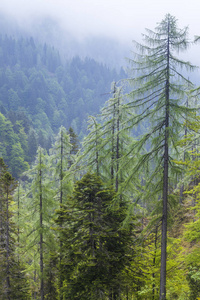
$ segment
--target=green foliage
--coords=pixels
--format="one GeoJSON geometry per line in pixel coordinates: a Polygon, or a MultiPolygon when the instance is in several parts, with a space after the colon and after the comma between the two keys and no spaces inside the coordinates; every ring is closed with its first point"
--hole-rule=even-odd
{"type": "Polygon", "coordinates": [[[12,213],[11,204],[13,200],[12,198],[12,194],[16,184],[13,177],[7,170],[7,168],[2,158],[0,158],[0,223],[1,227],[0,236],[0,263],[1,267],[0,284],[0,299],[14,299],[19,300],[21,299],[26,300],[30,299],[29,288],[28,282],[26,277],[24,273],[24,269],[22,265],[21,257],[17,256],[16,247],[16,234],[15,225],[12,220],[12,213]]]}
{"type": "Polygon", "coordinates": [[[200,195],[199,172],[199,159],[198,146],[195,147],[198,148],[192,151],[189,151],[189,157],[185,160],[184,164],[186,168],[185,171],[185,177],[187,181],[186,191],[184,193],[185,197],[189,200],[191,205],[188,209],[188,214],[190,214],[189,222],[185,226],[184,238],[189,244],[189,248],[185,255],[185,259],[187,271],[187,278],[190,290],[190,295],[189,299],[195,299],[200,296],[200,287],[199,266],[200,262],[199,249],[200,237],[199,233],[200,215],[200,195]]]}
{"type": "Polygon", "coordinates": [[[144,37],[145,45],[135,44],[141,52],[131,61],[135,79],[128,80],[134,87],[128,95],[122,95],[123,88],[112,83],[111,97],[103,107],[105,97],[99,96],[107,92],[112,78],[119,79],[119,74],[88,58],[82,60],[77,56],[63,66],[58,52],[47,45],[42,46],[36,45],[33,39],[16,39],[0,36],[0,150],[14,177],[18,178],[24,170],[19,189],[15,195],[17,201],[13,206],[12,194],[16,183],[0,158],[0,262],[2,271],[0,277],[0,299],[20,299],[46,299],[104,299],[115,300],[122,299],[159,300],[159,292],[161,260],[161,222],[168,219],[168,228],[166,298],[180,300],[195,299],[200,295],[199,252],[200,237],[199,230],[200,215],[199,154],[198,144],[199,117],[184,101],[200,90],[189,92],[190,82],[180,72],[179,67],[194,68],[189,63],[175,57],[174,52],[188,48],[187,29],[178,30],[176,19],[168,14],[154,31],[148,30],[144,37]],[[89,114],[95,114],[103,106],[99,116],[89,118],[88,134],[85,138],[81,150],[75,131],[82,138],[86,132],[86,119],[89,114]],[[179,186],[185,187],[187,181],[188,187],[179,206],[179,186]],[[164,202],[166,211],[161,210],[164,202]],[[29,171],[29,165],[36,159],[29,171]],[[13,218],[13,211],[17,212],[13,218]],[[30,289],[27,281],[29,277],[30,289]]]}
{"type": "Polygon", "coordinates": [[[24,219],[24,227],[20,237],[21,251],[28,251],[24,261],[26,264],[26,271],[29,275],[33,287],[32,292],[38,295],[40,290],[40,293],[44,293],[44,279],[46,270],[43,266],[49,262],[50,251],[55,249],[54,238],[51,230],[52,222],[52,216],[55,208],[58,207],[53,199],[54,193],[51,186],[51,181],[47,179],[50,174],[49,157],[42,148],[39,147],[37,153],[36,162],[26,174],[28,178],[27,186],[25,187],[26,191],[22,197],[23,201],[24,213],[19,217],[24,219]],[[40,289],[35,286],[34,282],[40,283],[41,285],[40,289]]]}
{"type": "MultiPolygon", "coordinates": [[[[129,152],[129,146],[133,141],[128,130],[124,128],[124,123],[128,115],[130,115],[124,102],[122,91],[122,87],[117,87],[115,81],[112,85],[112,89],[113,97],[108,100],[105,104],[97,118],[90,116],[88,122],[88,129],[89,133],[83,141],[83,151],[78,157],[78,162],[81,161],[83,170],[89,170],[94,172],[102,178],[102,180],[113,185],[116,191],[122,195],[123,191],[122,186],[129,172],[129,167],[121,167],[124,165],[129,152]]],[[[128,195],[128,188],[127,193],[128,195]]]]}
{"type": "Polygon", "coordinates": [[[68,128],[76,121],[77,127],[75,130],[78,134],[86,132],[86,128],[82,127],[83,121],[87,119],[88,114],[96,114],[106,99],[100,95],[105,93],[113,79],[113,74],[117,80],[120,79],[120,75],[113,71],[89,58],[82,60],[78,57],[74,57],[71,61],[67,61],[64,65],[61,61],[58,51],[46,44],[44,46],[38,45],[34,42],[33,38],[27,39],[22,38],[17,40],[6,36],[4,37],[0,36],[0,49],[2,49],[2,54],[3,60],[0,60],[0,97],[1,111],[9,113],[14,111],[18,113],[21,111],[25,112],[29,119],[34,125],[34,129],[38,131],[41,129],[44,114],[46,119],[45,130],[47,134],[57,133],[60,126],[62,125],[68,128]]]}
{"type": "MultiPolygon", "coordinates": [[[[54,198],[58,200],[58,203],[62,204],[64,199],[66,201],[68,193],[70,195],[73,185],[73,178],[72,173],[68,170],[72,164],[74,159],[73,154],[71,154],[73,146],[70,142],[70,136],[65,128],[61,126],[53,146],[50,150],[51,170],[51,174],[52,186],[54,190],[54,194],[55,194],[54,198]]],[[[75,143],[74,145],[75,149],[76,147],[75,143]]],[[[71,131],[72,134],[72,128],[71,131]]]]}
{"type": "Polygon", "coordinates": [[[56,221],[58,225],[62,223],[62,228],[58,227],[58,229],[61,233],[63,258],[62,263],[62,273],[64,280],[64,284],[61,292],[65,298],[80,299],[107,299],[108,295],[115,295],[117,298],[122,293],[126,286],[123,275],[126,266],[130,265],[131,261],[135,255],[137,249],[131,248],[133,236],[133,223],[127,230],[121,226],[126,214],[126,205],[122,202],[116,202],[114,189],[105,187],[105,186],[98,176],[88,173],[81,178],[81,180],[77,182],[72,196],[68,201],[67,205],[63,205],[63,208],[57,212],[58,217],[56,221]]]}
{"type": "Polygon", "coordinates": [[[127,106],[136,110],[137,114],[134,118],[128,119],[129,124],[134,126],[145,121],[150,123],[149,130],[142,136],[138,138],[138,142],[133,145],[133,150],[142,154],[139,158],[132,172],[136,172],[149,163],[149,170],[150,172],[146,190],[149,190],[149,184],[155,180],[157,181],[157,186],[163,184],[163,168],[163,163],[166,139],[165,138],[167,133],[167,140],[169,151],[169,183],[174,182],[173,176],[178,170],[171,159],[178,157],[177,141],[184,129],[184,116],[188,113],[188,119],[190,110],[182,104],[185,93],[183,86],[184,83],[190,83],[184,76],[177,71],[177,66],[193,70],[195,67],[188,62],[185,62],[175,57],[174,52],[187,49],[189,43],[187,39],[187,28],[179,30],[177,26],[177,20],[172,16],[168,14],[156,28],[155,31],[147,30],[147,33],[143,35],[145,43],[144,46],[135,42],[136,47],[139,49],[140,53],[135,53],[135,59],[130,59],[132,70],[136,75],[133,79],[128,80],[134,89],[129,93],[130,101],[127,106]],[[168,124],[166,129],[166,116],[168,116],[168,124]],[[168,87],[168,99],[167,101],[166,89],[168,87]]]}
{"type": "Polygon", "coordinates": [[[191,266],[187,275],[187,279],[189,283],[190,291],[190,295],[189,299],[191,300],[193,299],[197,299],[199,298],[196,298],[200,296],[200,277],[199,268],[198,264],[194,267],[191,266]]]}
{"type": "Polygon", "coordinates": [[[184,130],[184,117],[189,118],[189,113],[190,109],[183,104],[183,100],[187,95],[183,86],[187,83],[191,86],[191,82],[177,69],[185,68],[189,70],[195,69],[195,66],[176,57],[174,54],[187,49],[189,45],[187,28],[181,29],[178,28],[176,18],[168,14],[163,19],[153,31],[147,29],[143,36],[144,40],[144,44],[134,43],[139,50],[139,53],[134,53],[135,58],[131,60],[133,75],[133,79],[128,80],[133,85],[133,90],[129,93],[130,101],[127,105],[138,113],[136,116],[127,120],[129,127],[146,122],[150,124],[149,129],[133,144],[132,151],[133,155],[138,152],[138,158],[133,166],[131,177],[137,180],[137,177],[142,177],[145,171],[146,176],[141,195],[141,199],[158,197],[162,199],[162,231],[161,254],[160,281],[160,300],[166,300],[167,253],[167,240],[169,201],[170,188],[172,189],[175,184],[177,176],[180,175],[180,170],[172,159],[179,156],[177,141],[184,130]]]}
{"type": "Polygon", "coordinates": [[[66,61],[65,66],[61,61],[58,51],[47,45],[42,46],[35,43],[33,38],[27,39],[22,38],[18,40],[7,36],[0,36],[0,44],[1,54],[3,58],[0,62],[0,112],[6,117],[7,125],[2,128],[2,120],[0,120],[0,127],[2,134],[0,141],[0,148],[1,154],[9,166],[14,177],[19,178],[22,172],[26,170],[29,164],[33,162],[35,158],[38,145],[48,150],[51,146],[51,141],[61,126],[68,128],[72,127],[78,135],[82,138],[86,131],[86,119],[89,114],[96,114],[105,101],[105,97],[102,96],[109,87],[110,83],[113,78],[113,73],[118,80],[120,75],[91,59],[82,60],[77,56],[70,61],[66,61]],[[10,159],[11,151],[11,144],[20,142],[23,153],[20,151],[20,145],[14,147],[12,157],[16,147],[18,153],[15,158],[10,159]],[[15,136],[13,136],[12,130],[14,130],[15,136]]]}
{"type": "Polygon", "coordinates": [[[26,161],[28,153],[27,144],[27,136],[23,129],[23,128],[20,123],[18,123],[16,125],[14,129],[13,126],[11,122],[7,119],[6,119],[4,115],[0,113],[0,129],[1,133],[0,140],[0,148],[1,154],[3,157],[5,161],[9,166],[12,173],[14,177],[19,178],[22,172],[26,171],[29,167],[28,163],[26,161]]]}

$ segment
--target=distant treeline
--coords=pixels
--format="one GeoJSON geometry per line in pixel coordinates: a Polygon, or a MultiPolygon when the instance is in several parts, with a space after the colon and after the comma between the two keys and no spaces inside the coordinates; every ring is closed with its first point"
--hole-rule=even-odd
{"type": "Polygon", "coordinates": [[[13,144],[9,146],[9,140],[12,135],[12,130],[18,137],[19,133],[23,131],[23,143],[21,138],[14,138],[22,150],[21,155],[24,161],[30,163],[34,158],[38,145],[48,149],[51,145],[53,134],[58,132],[59,127],[62,125],[67,128],[72,127],[81,139],[85,135],[87,126],[86,121],[88,116],[96,114],[108,98],[105,94],[110,91],[111,82],[125,77],[125,73],[121,69],[120,74],[99,63],[92,59],[88,58],[82,60],[77,56],[63,64],[58,51],[52,47],[46,44],[42,45],[36,44],[33,38],[24,38],[16,39],[7,35],[3,36],[0,35],[0,102],[1,122],[1,138],[0,136],[1,149],[5,162],[11,166],[12,174],[18,176],[18,171],[13,170],[11,155],[13,144]],[[10,132],[4,132],[5,124],[6,121],[10,127],[10,132]]]}

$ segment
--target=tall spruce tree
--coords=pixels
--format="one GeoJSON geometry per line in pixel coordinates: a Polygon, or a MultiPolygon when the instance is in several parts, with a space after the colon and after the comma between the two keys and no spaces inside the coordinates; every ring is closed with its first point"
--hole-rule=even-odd
{"type": "Polygon", "coordinates": [[[166,299],[166,290],[167,228],[168,194],[169,194],[170,175],[173,169],[172,150],[176,150],[176,142],[182,127],[183,115],[185,115],[187,108],[182,105],[182,101],[184,94],[183,84],[188,81],[180,71],[183,66],[191,70],[194,66],[174,56],[174,52],[187,49],[189,43],[187,38],[188,28],[180,29],[177,26],[177,19],[169,14],[158,24],[154,31],[147,29],[147,34],[142,35],[146,44],[142,45],[135,42],[140,51],[131,61],[135,75],[134,79],[130,80],[134,85],[134,89],[130,94],[132,99],[128,105],[136,110],[138,114],[132,121],[132,125],[141,124],[145,122],[149,125],[150,130],[140,138],[138,142],[134,144],[133,149],[137,149],[140,154],[137,163],[132,172],[137,175],[137,171],[144,167],[145,164],[151,165],[149,178],[146,189],[152,189],[149,184],[156,181],[156,192],[161,195],[162,203],[162,232],[161,255],[160,282],[160,300],[166,299]],[[140,152],[143,147],[147,149],[146,154],[140,152]]]}

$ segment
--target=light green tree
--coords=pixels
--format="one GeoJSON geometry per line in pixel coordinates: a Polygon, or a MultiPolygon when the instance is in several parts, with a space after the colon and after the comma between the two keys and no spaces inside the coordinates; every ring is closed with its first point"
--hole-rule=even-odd
{"type": "MultiPolygon", "coordinates": [[[[42,148],[38,148],[35,164],[32,167],[25,175],[28,176],[28,180],[26,188],[26,193],[23,200],[26,205],[23,216],[24,222],[24,229],[21,238],[20,244],[27,252],[26,262],[27,262],[27,272],[32,274],[33,286],[37,283],[39,278],[40,284],[39,292],[41,300],[45,299],[45,262],[47,262],[50,255],[50,251],[54,248],[54,236],[52,230],[51,232],[52,217],[55,207],[55,203],[53,200],[53,193],[50,178],[50,172],[49,157],[42,148]]],[[[38,294],[38,288],[36,288],[32,295],[38,294]]]]}
{"type": "MultiPolygon", "coordinates": [[[[69,171],[70,167],[73,162],[74,158],[72,153],[71,155],[72,146],[70,142],[70,136],[65,128],[61,126],[52,149],[50,150],[51,172],[51,179],[53,189],[53,193],[55,202],[55,208],[62,208],[63,203],[66,203],[67,199],[72,192],[73,184],[73,177],[72,172],[69,171]]],[[[61,290],[63,285],[63,279],[61,267],[62,261],[62,251],[60,251],[59,260],[59,290],[61,290]]],[[[58,238],[54,240],[57,241],[58,248],[62,249],[62,241],[58,242],[58,238]]],[[[62,299],[62,295],[60,295],[60,300],[62,299]]],[[[52,259],[54,254],[52,252],[52,259]]],[[[56,270],[57,274],[58,276],[58,270],[56,270]]],[[[51,295],[48,296],[51,297],[51,295]]]]}

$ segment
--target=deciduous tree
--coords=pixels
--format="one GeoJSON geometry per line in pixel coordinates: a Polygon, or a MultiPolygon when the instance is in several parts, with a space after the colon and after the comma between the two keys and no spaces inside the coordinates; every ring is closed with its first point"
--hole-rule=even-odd
{"type": "Polygon", "coordinates": [[[139,54],[135,54],[136,58],[131,61],[135,75],[131,81],[134,85],[134,89],[130,94],[133,100],[129,102],[129,106],[137,110],[138,115],[131,121],[133,125],[144,122],[145,119],[150,125],[150,130],[133,146],[140,152],[145,145],[148,150],[145,154],[141,156],[133,170],[134,174],[146,164],[151,164],[151,172],[149,182],[145,189],[151,189],[150,183],[154,180],[156,180],[157,193],[161,195],[163,204],[162,221],[161,265],[160,274],[160,300],[166,299],[166,267],[167,255],[166,251],[167,245],[167,220],[168,202],[169,186],[171,182],[170,177],[173,169],[172,154],[172,149],[176,150],[176,143],[183,121],[182,117],[188,109],[182,105],[182,100],[184,96],[184,90],[181,85],[188,81],[180,71],[183,66],[189,69],[195,68],[189,63],[175,57],[174,53],[187,49],[189,42],[187,36],[188,32],[188,28],[178,29],[176,18],[168,14],[158,25],[153,32],[147,28],[147,33],[143,35],[145,43],[144,45],[134,42],[141,52],[139,54]]]}

